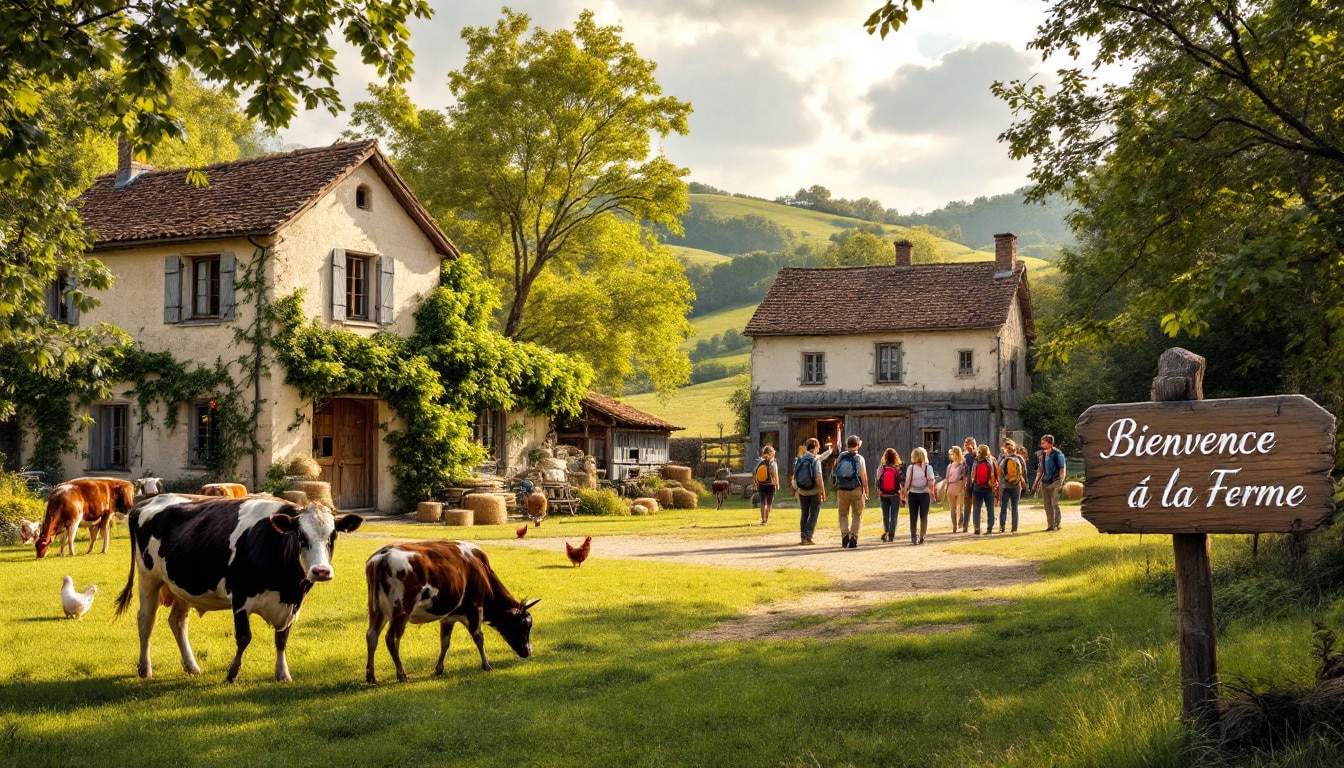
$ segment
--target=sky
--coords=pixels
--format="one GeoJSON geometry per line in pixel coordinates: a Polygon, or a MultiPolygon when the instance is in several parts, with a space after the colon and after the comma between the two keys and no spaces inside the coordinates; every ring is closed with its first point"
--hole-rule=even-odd
{"type": "MultiPolygon", "coordinates": [[[[515,0],[509,5],[545,29],[571,27],[584,7],[594,10],[598,23],[620,25],[641,56],[658,64],[656,76],[665,93],[691,103],[690,133],[666,137],[660,146],[670,160],[691,170],[688,178],[723,189],[772,199],[818,183],[840,198],[870,197],[902,213],[932,210],[949,201],[1010,192],[1027,183],[1028,164],[1011,160],[996,137],[1012,121],[1008,108],[988,93],[992,81],[1022,79],[1056,68],[1025,47],[1049,6],[1041,0],[936,0],[912,15],[910,24],[884,39],[866,34],[861,22],[883,2],[879,0],[515,0]]],[[[466,48],[459,35],[462,27],[494,25],[502,3],[479,0],[435,1],[435,18],[411,25],[416,75],[406,89],[421,108],[448,106],[447,74],[465,63],[466,48]]],[[[281,136],[287,142],[313,147],[335,141],[347,123],[348,111],[333,119],[325,110],[302,113],[281,136]]],[[[351,48],[339,52],[337,85],[347,109],[366,96],[365,87],[378,79],[351,48]]]]}

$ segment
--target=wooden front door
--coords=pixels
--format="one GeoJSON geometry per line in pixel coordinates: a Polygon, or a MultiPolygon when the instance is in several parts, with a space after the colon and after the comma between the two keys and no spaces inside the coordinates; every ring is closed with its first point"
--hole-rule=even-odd
{"type": "Polygon", "coordinates": [[[315,411],[313,425],[313,454],[322,469],[320,479],[332,484],[332,496],[338,508],[343,510],[370,508],[374,506],[372,449],[374,420],[372,416],[373,401],[348,398],[337,398],[326,403],[315,411]]]}

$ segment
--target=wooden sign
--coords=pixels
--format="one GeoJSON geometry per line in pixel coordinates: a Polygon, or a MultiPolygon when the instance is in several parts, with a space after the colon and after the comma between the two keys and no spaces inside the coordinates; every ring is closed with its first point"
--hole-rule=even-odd
{"type": "Polygon", "coordinates": [[[1088,408],[1076,425],[1085,461],[1086,495],[1082,503],[1082,516],[1105,533],[1219,533],[1300,532],[1315,528],[1331,515],[1333,507],[1330,473],[1334,465],[1335,417],[1300,394],[1249,398],[1101,405],[1088,408]]]}

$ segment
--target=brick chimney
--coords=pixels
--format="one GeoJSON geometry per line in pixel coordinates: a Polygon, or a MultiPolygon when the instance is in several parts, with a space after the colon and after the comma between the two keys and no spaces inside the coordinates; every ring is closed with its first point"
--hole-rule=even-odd
{"type": "Polygon", "coordinates": [[[896,267],[908,267],[912,266],[912,254],[913,244],[907,240],[895,240],[896,262],[896,267]]]}
{"type": "Polygon", "coordinates": [[[113,188],[120,188],[126,186],[141,174],[152,170],[152,166],[147,163],[135,161],[132,147],[128,140],[122,137],[118,141],[118,164],[113,188]]]}
{"type": "Polygon", "coordinates": [[[1007,277],[1014,274],[1017,263],[1017,236],[1012,233],[994,234],[995,242],[995,260],[996,272],[995,277],[1007,277]]]}

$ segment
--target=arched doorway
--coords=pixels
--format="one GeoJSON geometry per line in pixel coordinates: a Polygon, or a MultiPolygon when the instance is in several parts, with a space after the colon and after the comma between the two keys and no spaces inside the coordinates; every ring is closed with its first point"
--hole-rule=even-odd
{"type": "Polygon", "coordinates": [[[321,467],[320,480],[331,483],[333,499],[340,510],[368,509],[374,507],[376,498],[373,477],[374,464],[373,455],[375,419],[374,412],[375,401],[355,398],[335,398],[315,409],[313,421],[313,456],[321,467]]]}

